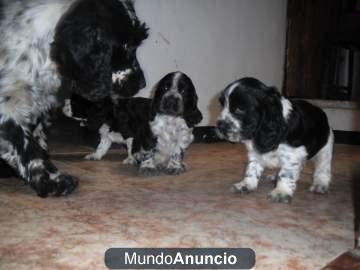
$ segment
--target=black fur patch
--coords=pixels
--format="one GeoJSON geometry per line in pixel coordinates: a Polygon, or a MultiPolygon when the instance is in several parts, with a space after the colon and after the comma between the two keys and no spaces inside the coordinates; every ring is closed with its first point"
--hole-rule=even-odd
{"type": "Polygon", "coordinates": [[[58,65],[59,72],[65,77],[76,82],[74,89],[76,93],[90,100],[99,100],[108,96],[114,92],[123,96],[131,96],[135,94],[146,85],[144,76],[136,57],[136,49],[148,35],[146,25],[138,20],[134,11],[132,2],[127,2],[125,6],[119,0],[80,0],[76,2],[62,18],[57,26],[53,44],[51,48],[51,55],[58,65]],[[125,83],[113,85],[112,78],[112,74],[118,71],[122,71],[128,69],[132,71],[129,75],[125,83]],[[131,9],[130,14],[128,9],[131,9]]]}
{"type": "Polygon", "coordinates": [[[309,159],[313,157],[326,143],[329,136],[330,129],[327,117],[325,113],[319,108],[305,101],[301,100],[292,100],[293,109],[287,122],[287,136],[286,141],[289,145],[297,147],[303,145],[307,149],[309,159]]]}

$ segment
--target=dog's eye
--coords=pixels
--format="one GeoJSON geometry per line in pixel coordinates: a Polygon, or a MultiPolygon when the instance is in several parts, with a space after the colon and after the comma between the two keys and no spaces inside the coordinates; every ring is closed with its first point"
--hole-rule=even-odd
{"type": "Polygon", "coordinates": [[[179,91],[180,94],[184,94],[185,92],[185,88],[180,88],[179,91]]]}
{"type": "Polygon", "coordinates": [[[163,85],[163,87],[166,91],[170,89],[171,87],[171,83],[167,82],[163,85]]]}

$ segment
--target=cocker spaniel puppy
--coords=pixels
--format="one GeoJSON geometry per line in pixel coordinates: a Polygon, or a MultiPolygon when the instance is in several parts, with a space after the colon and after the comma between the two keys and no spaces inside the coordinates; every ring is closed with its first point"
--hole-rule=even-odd
{"type": "Polygon", "coordinates": [[[203,116],[197,106],[198,98],[195,88],[191,79],[185,74],[179,71],[170,73],[163,77],[156,85],[154,89],[153,97],[150,114],[149,133],[146,137],[146,141],[142,143],[140,154],[140,174],[147,176],[156,175],[162,173],[173,175],[177,175],[185,172],[186,168],[183,162],[185,151],[194,139],[192,132],[195,125],[201,122],[203,116]]]}
{"type": "Polygon", "coordinates": [[[60,105],[58,100],[60,85],[66,85],[81,96],[91,100],[99,100],[109,96],[131,96],[145,86],[145,79],[136,57],[136,49],[147,36],[147,27],[137,19],[132,1],[122,0],[0,0],[0,84],[0,158],[13,168],[19,176],[35,190],[39,196],[44,197],[51,193],[61,195],[71,193],[77,185],[77,178],[59,172],[48,157],[44,128],[48,123],[48,115],[50,111],[60,105]]]}
{"type": "Polygon", "coordinates": [[[290,202],[293,196],[305,161],[312,159],[315,163],[315,169],[313,177],[313,183],[310,190],[317,193],[324,193],[328,191],[331,178],[331,165],[334,137],[326,115],[321,109],[301,100],[290,100],[282,96],[275,88],[267,86],[255,78],[243,78],[232,83],[225,88],[220,98],[220,102],[223,108],[217,123],[217,129],[220,136],[234,143],[241,142],[245,144],[248,152],[248,163],[243,180],[233,186],[234,191],[245,193],[256,190],[262,173],[265,167],[279,168],[276,187],[270,194],[270,198],[275,202],[290,202]]]}
{"type": "Polygon", "coordinates": [[[165,173],[172,175],[176,175],[185,171],[185,166],[183,162],[185,151],[193,140],[192,128],[202,120],[202,115],[197,106],[198,97],[191,79],[182,72],[174,72],[168,74],[156,84],[152,99],[138,98],[116,99],[116,104],[111,100],[90,103],[78,97],[73,98],[70,103],[72,108],[66,108],[64,111],[66,115],[84,123],[92,130],[97,129],[100,137],[100,142],[95,152],[88,155],[84,158],[95,160],[101,159],[110,148],[112,143],[126,144],[128,151],[128,156],[124,163],[139,166],[140,174],[147,176],[165,173]]]}
{"type": "Polygon", "coordinates": [[[75,94],[63,109],[65,115],[81,122],[90,130],[98,130],[100,141],[95,152],[88,155],[84,158],[92,160],[99,160],[107,153],[113,143],[126,144],[128,152],[128,156],[122,163],[134,165],[139,165],[140,174],[145,176],[156,175],[164,173],[174,175],[179,174],[185,171],[185,166],[183,162],[185,151],[193,140],[192,128],[202,120],[202,115],[197,106],[198,97],[191,79],[182,72],[174,72],[168,74],[156,84],[152,99],[142,98],[132,98],[108,99],[96,102],[87,101],[75,94]]]}
{"type": "Polygon", "coordinates": [[[87,132],[97,132],[99,136],[99,142],[96,151],[85,156],[86,160],[101,160],[107,154],[113,143],[124,145],[127,148],[128,156],[123,162],[125,164],[135,165],[139,162],[132,154],[141,151],[141,148],[146,146],[144,135],[144,130],[148,133],[149,127],[149,123],[152,100],[151,99],[139,97],[118,99],[115,104],[113,100],[109,98],[97,102],[89,101],[77,95],[74,95],[66,101],[66,105],[63,107],[63,111],[66,116],[80,122],[80,126],[85,127],[87,132]]]}

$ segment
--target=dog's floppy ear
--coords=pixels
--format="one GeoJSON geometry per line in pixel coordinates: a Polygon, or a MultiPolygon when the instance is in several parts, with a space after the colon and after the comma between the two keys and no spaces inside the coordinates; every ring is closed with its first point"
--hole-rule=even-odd
{"type": "Polygon", "coordinates": [[[263,96],[260,99],[260,114],[260,118],[257,130],[255,134],[254,142],[257,150],[261,153],[265,153],[276,149],[281,142],[284,138],[286,134],[287,126],[284,118],[282,114],[281,96],[274,87],[269,87],[265,91],[263,96]]]}
{"type": "Polygon", "coordinates": [[[191,107],[190,105],[190,108],[185,108],[184,116],[184,120],[186,121],[187,126],[191,128],[198,124],[202,121],[203,117],[201,112],[198,108],[197,104],[198,102],[198,98],[194,89],[194,95],[192,98],[194,99],[192,103],[193,103],[191,107]]]}
{"type": "Polygon", "coordinates": [[[163,77],[161,80],[156,83],[153,87],[151,91],[152,94],[150,110],[149,117],[150,121],[153,121],[156,115],[160,110],[161,95],[160,90],[161,85],[164,79],[163,77]]]}
{"type": "Polygon", "coordinates": [[[187,90],[189,94],[185,99],[184,102],[186,102],[186,104],[184,104],[184,119],[188,127],[191,128],[198,124],[202,121],[203,117],[201,112],[198,108],[198,98],[195,87],[192,81],[188,76],[184,74],[184,76],[187,82],[189,89],[187,90]]]}
{"type": "Polygon", "coordinates": [[[72,27],[59,29],[51,46],[51,56],[57,64],[59,71],[62,75],[79,83],[78,95],[79,94],[91,100],[103,98],[109,95],[112,88],[112,72],[111,68],[112,54],[112,48],[102,36],[100,29],[94,29],[89,26],[83,27],[79,25],[75,26],[72,27]]]}

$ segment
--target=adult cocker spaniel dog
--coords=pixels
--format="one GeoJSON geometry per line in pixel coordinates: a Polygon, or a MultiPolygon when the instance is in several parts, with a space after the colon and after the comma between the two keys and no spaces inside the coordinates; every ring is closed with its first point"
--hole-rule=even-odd
{"type": "Polygon", "coordinates": [[[276,167],[280,169],[278,174],[276,187],[270,194],[270,198],[275,202],[290,202],[292,198],[305,161],[309,158],[315,162],[315,169],[313,177],[313,183],[310,190],[317,193],[327,193],[331,179],[331,165],[334,137],[326,115],[321,109],[305,101],[299,100],[290,100],[284,97],[273,87],[268,87],[258,80],[253,78],[243,78],[232,83],[225,88],[220,97],[220,102],[223,108],[217,123],[217,129],[220,136],[234,143],[241,142],[245,144],[248,152],[248,163],[243,181],[233,185],[233,191],[245,193],[256,190],[262,173],[265,167],[276,167]]]}
{"type": "Polygon", "coordinates": [[[118,99],[115,103],[110,99],[99,102],[89,102],[75,96],[70,102],[71,108],[67,107],[64,111],[66,115],[80,121],[91,130],[98,129],[100,141],[95,152],[88,155],[84,158],[92,160],[99,160],[107,153],[113,143],[126,144],[128,151],[128,156],[123,163],[139,166],[139,173],[146,176],[162,174],[178,175],[186,170],[183,161],[185,151],[193,140],[192,128],[202,120],[202,115],[197,106],[198,97],[191,79],[185,74],[181,72],[173,72],[168,74],[157,83],[154,90],[152,99],[142,98],[132,98],[118,99]]]}
{"type": "Polygon", "coordinates": [[[61,195],[72,193],[78,182],[75,177],[60,173],[49,159],[44,128],[48,123],[48,113],[60,104],[58,97],[60,85],[66,85],[79,95],[90,100],[98,100],[111,96],[132,96],[145,86],[145,79],[136,57],[136,49],[147,36],[147,27],[137,19],[132,1],[124,0],[0,0],[0,159],[14,169],[18,175],[36,191],[39,196],[45,197],[50,193],[61,195]]]}

